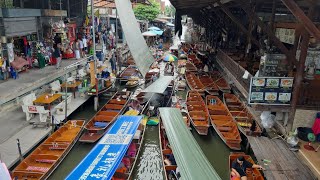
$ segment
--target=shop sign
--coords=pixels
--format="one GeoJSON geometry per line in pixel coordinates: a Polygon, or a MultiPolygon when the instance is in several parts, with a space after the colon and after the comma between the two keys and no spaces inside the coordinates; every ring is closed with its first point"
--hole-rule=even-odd
{"type": "Polygon", "coordinates": [[[280,105],[290,105],[291,100],[292,96],[292,90],[294,79],[291,77],[252,77],[251,79],[249,95],[249,101],[248,99],[249,104],[259,104],[280,105]]]}

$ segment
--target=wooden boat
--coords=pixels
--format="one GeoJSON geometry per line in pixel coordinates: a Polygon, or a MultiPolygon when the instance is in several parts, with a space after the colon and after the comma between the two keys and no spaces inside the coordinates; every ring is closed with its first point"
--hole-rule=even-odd
{"type": "Polygon", "coordinates": [[[202,74],[198,74],[198,77],[200,81],[205,87],[206,92],[211,95],[219,95],[219,89],[218,87],[214,81],[209,75],[205,73],[200,73],[202,74]]]}
{"type": "Polygon", "coordinates": [[[132,76],[138,76],[139,74],[139,72],[135,66],[129,66],[123,70],[118,77],[119,80],[120,78],[120,84],[126,83],[132,76]]]}
{"type": "MultiPolygon", "coordinates": [[[[251,113],[250,112],[247,108],[245,104],[240,101],[236,95],[227,93],[225,93],[223,94],[224,102],[228,108],[231,114],[236,121],[238,125],[241,132],[246,135],[249,135],[250,133],[250,128],[254,120],[255,121],[256,121],[251,113]]],[[[251,133],[252,136],[260,136],[262,132],[261,127],[257,124],[259,123],[255,122],[256,123],[256,127],[255,131],[251,133]]]]}
{"type": "Polygon", "coordinates": [[[231,92],[231,88],[228,83],[218,71],[214,71],[210,74],[212,78],[221,91],[225,93],[229,93],[231,92]]]}
{"type": "Polygon", "coordinates": [[[119,92],[115,93],[112,97],[95,115],[85,126],[85,131],[78,141],[88,143],[94,143],[100,139],[105,133],[106,132],[108,127],[117,119],[117,116],[121,114],[124,110],[129,99],[131,93],[128,91],[126,92],[119,92]]]}
{"type": "Polygon", "coordinates": [[[209,113],[212,125],[215,130],[220,137],[230,149],[236,150],[240,150],[242,148],[240,147],[241,139],[240,134],[238,130],[237,125],[231,114],[223,102],[216,96],[208,95],[206,98],[206,103],[209,113]]]}
{"type": "Polygon", "coordinates": [[[189,61],[187,61],[186,64],[186,72],[197,72],[198,70],[196,66],[192,63],[189,61]]]}
{"type": "Polygon", "coordinates": [[[162,160],[165,177],[166,180],[177,179],[179,179],[174,177],[175,175],[174,171],[175,172],[177,168],[177,165],[175,161],[174,162],[170,161],[168,157],[170,157],[170,159],[174,159],[174,156],[170,146],[169,140],[167,138],[165,134],[165,129],[161,122],[160,124],[159,128],[159,132],[160,146],[162,160]],[[171,173],[172,172],[174,173],[171,173]]]}
{"type": "Polygon", "coordinates": [[[87,95],[90,96],[98,95],[107,91],[111,88],[114,83],[115,82],[113,82],[109,79],[105,81],[105,85],[103,86],[102,87],[102,83],[104,83],[104,80],[100,79],[102,80],[96,80],[96,85],[92,87],[88,90],[87,95]]]}
{"type": "Polygon", "coordinates": [[[187,99],[186,103],[187,105],[188,115],[192,124],[198,133],[198,134],[203,135],[207,135],[208,133],[208,129],[210,124],[209,120],[209,116],[208,111],[206,107],[205,103],[202,98],[200,94],[196,91],[189,91],[187,95],[187,99]]]}
{"type": "Polygon", "coordinates": [[[201,95],[204,95],[205,93],[205,89],[206,87],[202,84],[200,80],[195,74],[196,73],[188,72],[187,72],[185,76],[186,77],[186,81],[190,89],[194,91],[198,91],[201,95]]]}
{"type": "Polygon", "coordinates": [[[203,66],[203,64],[201,60],[197,58],[196,54],[192,54],[188,55],[188,60],[192,63],[199,69],[203,66]]]}
{"type": "Polygon", "coordinates": [[[126,83],[125,87],[128,88],[134,88],[138,86],[139,86],[139,81],[135,80],[130,80],[126,83]]]}
{"type": "Polygon", "coordinates": [[[157,77],[157,80],[160,76],[160,69],[158,65],[159,64],[155,62],[151,67],[150,71],[146,73],[145,78],[145,84],[150,84],[148,83],[152,82],[152,77],[155,76],[157,77]]]}
{"type": "Polygon", "coordinates": [[[117,169],[112,178],[112,180],[127,180],[132,179],[132,173],[135,166],[140,153],[144,138],[146,124],[142,123],[145,122],[142,120],[139,126],[125,155],[122,160],[122,162],[125,166],[122,167],[117,169]]]}
{"type": "MultiPolygon", "coordinates": [[[[253,164],[255,164],[251,156],[244,154],[246,153],[240,152],[236,152],[238,153],[231,153],[229,156],[229,160],[230,176],[230,180],[232,180],[231,174],[232,162],[238,158],[239,156],[243,156],[245,159],[247,161],[253,164]]],[[[260,171],[258,170],[259,169],[253,168],[246,171],[247,177],[248,180],[264,180],[264,178],[260,171]]]]}
{"type": "Polygon", "coordinates": [[[28,156],[12,171],[12,175],[13,179],[22,180],[28,179],[29,180],[43,179],[47,179],[51,174],[59,165],[67,155],[74,145],[78,139],[83,129],[85,122],[84,120],[71,120],[66,123],[59,129],[55,132],[40,145],[28,156]]]}

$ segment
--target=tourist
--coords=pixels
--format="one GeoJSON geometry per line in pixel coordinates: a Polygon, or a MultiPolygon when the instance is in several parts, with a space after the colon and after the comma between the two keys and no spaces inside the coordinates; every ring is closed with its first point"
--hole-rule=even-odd
{"type": "Polygon", "coordinates": [[[111,62],[112,73],[116,74],[116,56],[115,51],[116,50],[112,49],[111,53],[110,64],[111,62]]]}
{"type": "Polygon", "coordinates": [[[57,44],[54,44],[54,48],[53,46],[54,49],[53,56],[56,60],[56,69],[60,68],[61,58],[61,52],[59,46],[61,45],[57,44]]]}
{"type": "Polygon", "coordinates": [[[257,127],[256,121],[253,121],[251,127],[250,125],[250,130],[249,135],[251,135],[256,131],[256,127],[257,127]]]}
{"type": "Polygon", "coordinates": [[[245,160],[243,156],[239,156],[237,159],[232,162],[232,167],[231,176],[233,177],[237,177],[242,179],[240,180],[247,180],[246,169],[249,168],[259,168],[264,170],[264,168],[263,167],[259,165],[253,164],[245,160]]]}
{"type": "Polygon", "coordinates": [[[81,58],[84,57],[84,53],[83,49],[84,49],[83,41],[79,39],[78,40],[79,47],[80,55],[81,58]]]}
{"type": "Polygon", "coordinates": [[[87,40],[85,36],[82,37],[83,49],[84,55],[88,53],[87,51],[88,43],[87,45],[87,40]]]}
{"type": "Polygon", "coordinates": [[[75,57],[77,60],[80,59],[80,46],[78,40],[74,42],[73,45],[73,50],[75,54],[75,57]]]}

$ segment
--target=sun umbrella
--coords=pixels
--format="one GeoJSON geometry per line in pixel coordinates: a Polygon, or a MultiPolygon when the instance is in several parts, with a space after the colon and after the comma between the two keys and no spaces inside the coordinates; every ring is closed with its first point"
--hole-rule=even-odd
{"type": "Polygon", "coordinates": [[[174,27],[175,25],[171,23],[167,22],[169,23],[166,23],[167,26],[174,27]]]}
{"type": "Polygon", "coordinates": [[[162,35],[163,33],[163,31],[161,30],[153,30],[150,32],[153,32],[158,35],[162,35]]]}
{"type": "Polygon", "coordinates": [[[153,31],[147,31],[141,34],[144,36],[157,36],[157,34],[153,31]]]}
{"type": "Polygon", "coordinates": [[[153,30],[160,31],[161,29],[157,27],[153,26],[147,29],[149,30],[153,30]]]}
{"type": "Polygon", "coordinates": [[[171,54],[167,54],[167,55],[163,57],[163,61],[170,62],[176,61],[179,59],[177,57],[171,54]]]}

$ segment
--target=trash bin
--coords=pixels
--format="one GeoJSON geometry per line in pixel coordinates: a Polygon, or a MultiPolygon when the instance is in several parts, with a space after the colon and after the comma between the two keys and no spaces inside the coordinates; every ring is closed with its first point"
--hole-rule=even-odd
{"type": "Polygon", "coordinates": [[[39,65],[39,68],[41,68],[45,67],[45,57],[40,53],[38,53],[37,56],[38,61],[39,65]]]}

